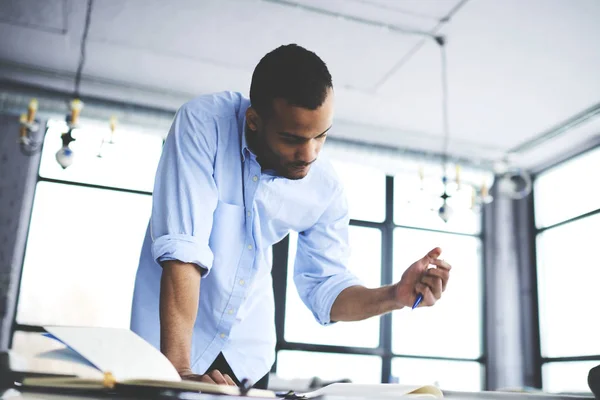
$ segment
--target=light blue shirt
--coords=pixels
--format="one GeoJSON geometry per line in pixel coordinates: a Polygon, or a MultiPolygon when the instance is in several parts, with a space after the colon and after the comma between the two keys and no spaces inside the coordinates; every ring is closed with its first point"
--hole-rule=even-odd
{"type": "Polygon", "coordinates": [[[348,286],[363,284],[346,269],[349,254],[348,241],[348,208],[343,189],[329,162],[319,157],[304,179],[294,181],[275,176],[272,171],[261,171],[261,167],[247,145],[244,132],[246,111],[250,102],[237,93],[226,92],[199,97],[185,104],[178,110],[167,138],[156,175],[151,219],[143,245],[135,285],[132,308],[131,329],[156,347],[160,348],[159,296],[161,272],[159,262],[174,259],[202,266],[206,271],[202,277],[199,308],[194,328],[191,356],[192,371],[203,374],[221,351],[238,379],[247,378],[255,382],[269,372],[275,357],[274,299],[271,274],[272,262],[272,245],[284,238],[291,230],[299,232],[294,272],[294,280],[301,298],[320,324],[330,324],[330,310],[338,294],[348,286]]]}

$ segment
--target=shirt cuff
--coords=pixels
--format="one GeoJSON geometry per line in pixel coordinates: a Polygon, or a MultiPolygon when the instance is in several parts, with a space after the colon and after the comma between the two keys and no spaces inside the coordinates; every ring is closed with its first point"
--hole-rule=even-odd
{"type": "Polygon", "coordinates": [[[317,321],[322,325],[329,325],[335,323],[331,321],[331,309],[335,301],[340,293],[347,288],[353,286],[365,286],[363,282],[352,274],[345,274],[341,276],[337,275],[328,278],[317,290],[316,296],[313,299],[313,313],[317,321]]]}
{"type": "Polygon", "coordinates": [[[189,235],[177,234],[179,235],[168,235],[162,236],[154,240],[152,246],[152,254],[157,263],[167,260],[178,260],[185,263],[192,263],[205,270],[204,276],[208,275],[212,267],[214,256],[208,244],[204,244],[194,237],[189,235]]]}

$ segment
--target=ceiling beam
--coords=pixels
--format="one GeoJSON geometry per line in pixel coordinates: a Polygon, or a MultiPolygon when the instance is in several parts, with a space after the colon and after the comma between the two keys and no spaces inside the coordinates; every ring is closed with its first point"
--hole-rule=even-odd
{"type": "Polygon", "coordinates": [[[394,24],[390,24],[349,14],[331,11],[329,10],[313,6],[303,4],[290,0],[263,0],[263,1],[289,7],[292,7],[306,11],[338,19],[341,19],[357,23],[387,30],[398,33],[409,35],[424,36],[435,40],[435,35],[427,31],[413,29],[394,24]]]}
{"type": "Polygon", "coordinates": [[[535,136],[508,150],[508,153],[517,154],[524,153],[539,146],[548,141],[571,130],[595,117],[600,115],[600,102],[590,107],[557,124],[549,129],[535,136]]]}

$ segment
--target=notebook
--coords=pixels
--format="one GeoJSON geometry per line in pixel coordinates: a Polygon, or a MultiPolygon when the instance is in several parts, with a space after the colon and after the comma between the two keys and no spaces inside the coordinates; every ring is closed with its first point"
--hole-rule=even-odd
{"type": "MultiPolygon", "coordinates": [[[[34,355],[37,366],[44,365],[50,374],[75,373],[77,377],[27,377],[22,382],[24,388],[47,388],[84,390],[129,389],[167,389],[237,396],[242,395],[240,388],[236,387],[182,380],[168,359],[158,350],[131,331],[126,329],[87,327],[69,327],[47,326],[45,335],[63,345],[53,342],[49,348],[34,355]]],[[[403,385],[399,384],[366,384],[336,383],[311,392],[296,394],[301,398],[311,399],[319,397],[380,398],[410,398],[419,397],[440,398],[444,396],[436,386],[403,385]]],[[[250,389],[244,396],[260,398],[273,398],[277,395],[270,390],[250,389]]]]}
{"type": "MultiPolygon", "coordinates": [[[[238,396],[242,394],[238,387],[183,380],[168,359],[158,350],[131,331],[126,329],[87,327],[67,327],[50,326],[44,327],[50,337],[63,343],[65,347],[39,353],[34,356],[37,360],[58,361],[47,365],[79,364],[83,376],[71,377],[37,377],[25,378],[22,383],[24,388],[54,388],[91,390],[96,389],[112,389],[117,387],[169,389],[238,396]]],[[[250,397],[269,398],[276,397],[274,392],[266,390],[250,389],[245,395],[250,397]]],[[[48,373],[61,374],[60,370],[48,371],[48,373]]]]}

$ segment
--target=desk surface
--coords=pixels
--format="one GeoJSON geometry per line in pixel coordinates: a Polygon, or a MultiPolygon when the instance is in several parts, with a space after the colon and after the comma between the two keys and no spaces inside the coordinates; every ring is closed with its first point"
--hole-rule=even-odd
{"type": "MultiPolygon", "coordinates": [[[[490,392],[479,392],[475,393],[465,392],[444,392],[445,398],[456,400],[514,400],[518,399],[531,400],[588,400],[595,398],[591,395],[565,395],[522,393],[490,392]]],[[[73,395],[56,393],[34,392],[20,392],[12,389],[0,394],[0,399],[5,400],[75,400],[79,399],[92,400],[104,400],[110,398],[106,396],[80,395],[73,395]]],[[[224,397],[219,395],[187,393],[179,399],[192,400],[248,400],[248,397],[228,396],[224,397]]],[[[347,397],[329,396],[325,396],[321,400],[344,400],[348,399],[347,397]]],[[[112,399],[126,399],[131,400],[135,397],[110,397],[112,399]]],[[[163,399],[176,399],[179,397],[173,396],[167,396],[163,399]]],[[[352,396],[351,400],[367,400],[352,396]]],[[[369,397],[369,400],[377,400],[377,397],[369,397]]],[[[388,396],[385,400],[389,400],[388,396]]]]}

